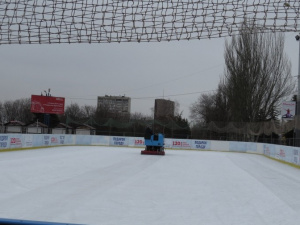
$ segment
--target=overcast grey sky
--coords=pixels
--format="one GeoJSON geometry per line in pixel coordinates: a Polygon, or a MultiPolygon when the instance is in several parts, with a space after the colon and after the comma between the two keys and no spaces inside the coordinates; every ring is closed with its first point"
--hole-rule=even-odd
{"type": "MultiPolygon", "coordinates": [[[[0,101],[13,100],[24,98],[30,98],[32,94],[38,95],[44,90],[51,88],[52,96],[66,97],[66,104],[75,103],[82,105],[97,105],[97,96],[108,95],[125,95],[132,98],[132,104],[131,111],[151,115],[150,108],[154,106],[154,99],[163,97],[178,102],[185,118],[189,118],[189,106],[195,102],[202,92],[215,90],[223,73],[225,67],[224,60],[224,48],[225,38],[210,40],[206,39],[202,40],[163,42],[159,43],[81,44],[23,45],[0,45],[0,66],[1,70],[0,101]]],[[[292,75],[297,77],[298,71],[299,44],[295,39],[296,33],[286,33],[286,52],[292,63],[292,75]]]]}

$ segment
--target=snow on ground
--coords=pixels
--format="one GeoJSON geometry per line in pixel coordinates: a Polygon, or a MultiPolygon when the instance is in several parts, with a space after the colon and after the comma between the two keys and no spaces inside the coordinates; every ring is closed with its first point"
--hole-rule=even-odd
{"type": "Polygon", "coordinates": [[[165,156],[140,155],[140,149],[134,148],[69,146],[43,149],[8,152],[0,152],[0,217],[18,219],[98,225],[164,225],[168,224],[177,225],[271,225],[285,225],[298,224],[300,220],[300,170],[259,155],[223,152],[167,150],[165,156]]]}

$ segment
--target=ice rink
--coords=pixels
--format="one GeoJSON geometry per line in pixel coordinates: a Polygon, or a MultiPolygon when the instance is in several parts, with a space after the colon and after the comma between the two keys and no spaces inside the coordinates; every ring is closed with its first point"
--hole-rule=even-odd
{"type": "Polygon", "coordinates": [[[239,153],[204,151],[190,151],[166,150],[166,156],[139,155],[141,150],[137,148],[69,146],[20,151],[0,152],[0,218],[6,218],[97,225],[295,225],[300,223],[300,169],[289,166],[259,155],[239,153]]]}

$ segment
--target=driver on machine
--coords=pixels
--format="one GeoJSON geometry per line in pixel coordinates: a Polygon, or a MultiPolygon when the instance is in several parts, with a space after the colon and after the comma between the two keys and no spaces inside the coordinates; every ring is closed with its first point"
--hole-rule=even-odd
{"type": "Polygon", "coordinates": [[[145,131],[145,139],[151,139],[151,137],[153,134],[153,133],[152,129],[148,126],[145,131]]]}

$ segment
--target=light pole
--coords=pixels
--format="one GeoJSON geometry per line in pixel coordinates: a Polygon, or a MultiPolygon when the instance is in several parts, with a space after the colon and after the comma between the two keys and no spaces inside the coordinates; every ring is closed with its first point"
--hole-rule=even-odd
{"type": "Polygon", "coordinates": [[[3,118],[3,114],[4,113],[0,112],[1,118],[1,128],[0,132],[3,133],[4,133],[4,125],[3,118]]]}
{"type": "Polygon", "coordinates": [[[297,103],[297,109],[296,126],[295,125],[296,132],[296,142],[294,143],[297,143],[296,146],[299,146],[300,134],[299,125],[298,125],[300,121],[298,121],[300,117],[300,37],[299,35],[296,35],[295,38],[297,39],[295,40],[299,42],[299,52],[298,61],[299,59],[298,64],[298,76],[297,74],[298,80],[298,86],[297,103]]]}

